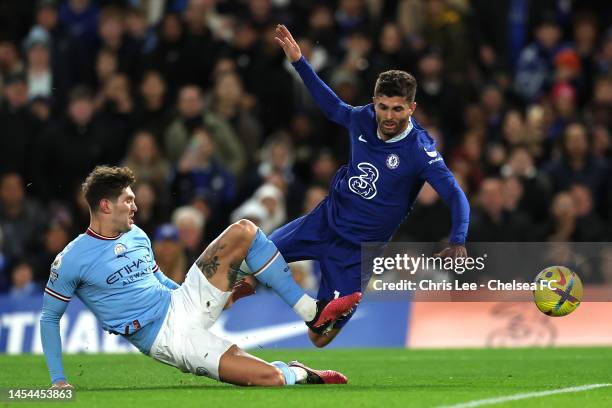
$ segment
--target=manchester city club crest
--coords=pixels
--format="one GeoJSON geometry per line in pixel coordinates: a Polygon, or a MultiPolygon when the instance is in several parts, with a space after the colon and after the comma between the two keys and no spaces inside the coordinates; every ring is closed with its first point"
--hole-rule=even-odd
{"type": "Polygon", "coordinates": [[[119,257],[120,256],[121,256],[126,252],[127,248],[123,244],[119,243],[115,245],[114,250],[115,255],[119,257]]]}
{"type": "Polygon", "coordinates": [[[390,169],[395,169],[399,166],[400,160],[397,154],[389,154],[386,160],[386,166],[390,169]]]}

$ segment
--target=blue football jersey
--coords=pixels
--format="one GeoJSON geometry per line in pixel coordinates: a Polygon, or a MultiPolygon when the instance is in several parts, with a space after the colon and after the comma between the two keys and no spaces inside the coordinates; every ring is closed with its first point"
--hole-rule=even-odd
{"type": "Polygon", "coordinates": [[[146,234],[138,227],[134,225],[130,231],[113,239],[101,236],[89,229],[74,240],[57,256],[51,267],[50,277],[44,292],[57,299],[67,302],[75,295],[90,309],[101,323],[104,329],[113,333],[128,335],[164,315],[170,302],[171,290],[163,285],[154,275],[158,268],[155,263],[150,241],[146,234]]]}
{"type": "Polygon", "coordinates": [[[70,300],[76,296],[91,310],[106,331],[123,336],[144,353],[148,353],[163,322],[169,308],[171,297],[171,290],[180,287],[165,276],[156,265],[149,238],[141,229],[133,225],[130,231],[112,238],[102,236],[89,229],[71,242],[65,248],[55,259],[51,266],[49,279],[45,289],[42,312],[40,322],[42,343],[52,382],[65,379],[61,355],[61,340],[59,330],[59,322],[70,300]]]}
{"type": "Polygon", "coordinates": [[[389,141],[384,141],[378,137],[376,116],[373,104],[355,107],[342,102],[315,73],[303,57],[293,65],[317,103],[329,119],[347,128],[349,133],[351,153],[349,163],[337,171],[330,187],[330,192],[326,202],[329,224],[340,236],[352,242],[384,242],[390,239],[411,209],[418,194],[425,181],[429,182],[451,209],[453,221],[449,240],[453,243],[464,243],[469,222],[469,205],[463,192],[435,148],[435,142],[421,126],[412,117],[406,137],[399,136],[389,141]]]}

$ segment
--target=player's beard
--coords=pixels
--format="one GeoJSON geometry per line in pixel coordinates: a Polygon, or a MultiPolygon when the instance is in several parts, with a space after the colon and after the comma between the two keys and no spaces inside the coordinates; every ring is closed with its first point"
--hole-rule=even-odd
{"type": "Polygon", "coordinates": [[[402,119],[397,121],[391,120],[385,120],[379,121],[379,129],[382,134],[387,137],[391,138],[396,136],[402,132],[405,129],[408,119],[402,119]],[[390,130],[386,130],[384,125],[387,123],[393,123],[395,126],[390,130]]]}

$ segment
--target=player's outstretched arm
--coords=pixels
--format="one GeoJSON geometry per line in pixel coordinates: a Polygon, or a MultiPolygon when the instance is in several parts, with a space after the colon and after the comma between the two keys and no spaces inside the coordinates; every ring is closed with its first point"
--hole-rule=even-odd
{"type": "Polygon", "coordinates": [[[469,223],[470,210],[469,203],[463,191],[458,184],[454,176],[446,166],[443,161],[430,161],[424,163],[423,177],[434,189],[451,210],[452,224],[449,242],[450,246],[437,255],[444,257],[450,257],[454,258],[468,256],[464,244],[466,240],[469,223]]]}
{"type": "Polygon", "coordinates": [[[166,276],[156,265],[154,268],[154,275],[158,280],[161,284],[167,287],[172,290],[178,289],[180,286],[175,282],[171,279],[166,276]]]}
{"type": "Polygon", "coordinates": [[[286,26],[277,24],[275,41],[279,44],[285,53],[287,59],[291,62],[320,108],[329,119],[343,126],[348,127],[350,120],[350,114],[352,107],[341,100],[321,79],[315,72],[303,56],[299,46],[286,26]]]}
{"type": "Polygon", "coordinates": [[[44,294],[42,314],[40,320],[40,326],[41,340],[48,369],[50,374],[52,386],[55,388],[71,388],[72,386],[68,383],[64,374],[62,360],[62,349],[59,322],[67,306],[67,301],[60,300],[53,297],[47,293],[44,294]]]}

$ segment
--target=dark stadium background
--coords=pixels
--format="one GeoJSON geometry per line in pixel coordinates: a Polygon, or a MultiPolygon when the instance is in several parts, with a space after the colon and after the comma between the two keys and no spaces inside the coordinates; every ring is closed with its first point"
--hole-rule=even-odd
{"type": "MultiPolygon", "coordinates": [[[[40,292],[54,256],[88,225],[88,215],[78,184],[96,164],[128,165],[137,172],[137,223],[151,236],[161,270],[178,282],[201,249],[230,222],[241,217],[251,218],[268,232],[314,207],[323,198],[334,171],[348,159],[347,132],[324,118],[273,40],[274,24],[283,23],[291,29],[317,72],[346,102],[355,105],[369,103],[377,73],[394,67],[414,73],[419,83],[416,118],[437,140],[439,149],[471,201],[472,215],[469,236],[471,241],[610,241],[612,234],[612,203],[610,169],[612,114],[612,42],[611,9],[604,1],[454,0],[339,1],[103,0],[0,1],[0,292],[25,297],[40,292]]],[[[429,242],[444,240],[450,228],[450,212],[427,185],[396,239],[429,242]]],[[[312,265],[295,274],[304,285],[313,285],[312,265]]],[[[612,281],[611,271],[597,274],[594,281],[612,281]]]]}

